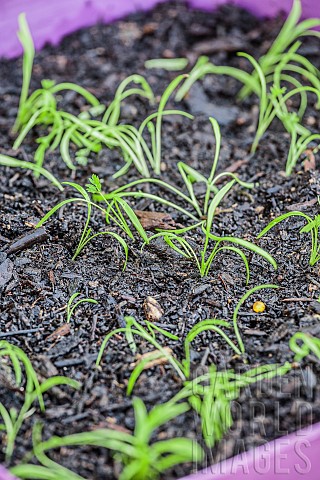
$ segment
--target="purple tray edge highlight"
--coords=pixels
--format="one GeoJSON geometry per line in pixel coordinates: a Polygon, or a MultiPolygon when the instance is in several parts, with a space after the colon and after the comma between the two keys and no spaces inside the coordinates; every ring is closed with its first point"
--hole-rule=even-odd
{"type": "MultiPolygon", "coordinates": [[[[40,49],[48,42],[55,45],[66,35],[78,29],[92,25],[100,21],[109,23],[137,10],[149,10],[156,4],[167,0],[108,0],[68,0],[68,8],[66,13],[65,0],[56,0],[52,3],[39,0],[0,0],[1,7],[0,24],[0,57],[12,58],[21,54],[22,50],[16,35],[18,27],[17,20],[19,13],[25,11],[33,35],[36,48],[40,49]]],[[[273,16],[280,10],[288,13],[292,4],[292,0],[235,0],[231,2],[247,9],[257,16],[273,16]]],[[[229,0],[185,0],[190,6],[210,11],[229,0]]],[[[320,16],[320,0],[302,0],[303,16],[308,17],[320,16]]]]}
{"type": "Polygon", "coordinates": [[[4,467],[0,465],[0,480],[15,480],[15,476],[14,478],[4,467]]]}

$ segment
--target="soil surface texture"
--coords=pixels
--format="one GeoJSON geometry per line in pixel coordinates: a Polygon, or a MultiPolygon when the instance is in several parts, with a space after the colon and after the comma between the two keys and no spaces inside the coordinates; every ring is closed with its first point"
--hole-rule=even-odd
{"type": "MultiPolygon", "coordinates": [[[[196,115],[194,121],[178,116],[165,118],[162,135],[162,179],[182,188],[175,163],[182,160],[205,174],[209,173],[213,159],[215,142],[208,116],[215,116],[221,127],[222,143],[218,172],[231,168],[244,180],[256,183],[252,191],[236,185],[224,200],[216,217],[214,230],[217,235],[233,235],[255,242],[273,255],[278,264],[277,272],[261,258],[249,253],[251,276],[247,287],[242,260],[232,252],[221,253],[216,258],[207,277],[201,279],[195,264],[183,258],[159,240],[141,250],[142,241],[131,241],[127,269],[123,271],[124,254],[120,245],[109,237],[102,236],[90,243],[75,261],[71,260],[85,223],[86,209],[79,205],[67,205],[45,224],[46,235],[41,235],[36,243],[11,253],[10,247],[21,237],[33,232],[33,225],[58,202],[75,194],[70,187],[60,192],[43,177],[35,181],[31,172],[1,167],[0,200],[0,337],[22,348],[30,358],[40,378],[44,379],[53,374],[65,375],[81,382],[81,389],[55,388],[45,395],[46,412],[37,410],[26,420],[18,437],[11,465],[19,464],[32,447],[31,432],[35,421],[42,421],[44,438],[105,427],[129,431],[135,429],[131,397],[126,397],[126,387],[135,359],[124,335],[117,335],[108,344],[99,370],[94,366],[101,343],[108,332],[123,325],[123,317],[131,315],[141,323],[145,317],[144,302],[149,295],[158,302],[164,313],[157,323],[182,339],[178,342],[160,337],[162,344],[172,349],[177,358],[182,359],[184,335],[200,320],[215,318],[231,320],[234,308],[246,290],[260,284],[273,283],[279,285],[279,290],[264,290],[251,296],[240,309],[239,324],[247,353],[248,365],[238,358],[222,338],[212,332],[200,334],[192,344],[192,372],[206,371],[213,362],[219,370],[230,368],[241,371],[253,366],[294,360],[288,339],[299,330],[319,336],[320,291],[319,266],[309,267],[310,235],[298,233],[304,222],[299,217],[287,220],[258,241],[256,236],[275,216],[296,209],[313,216],[318,212],[317,197],[320,193],[320,174],[301,160],[289,178],[284,173],[289,137],[276,122],[262,139],[255,155],[249,155],[257,118],[257,98],[253,96],[241,104],[236,97],[240,84],[231,78],[209,75],[195,85],[182,103],[171,105],[196,115]],[[54,333],[66,322],[66,304],[74,291],[96,299],[98,304],[82,304],[72,317],[69,332],[59,336],[54,333]],[[253,313],[252,304],[261,299],[267,306],[263,313],[253,313]]],[[[68,35],[58,47],[47,46],[36,55],[31,85],[32,90],[38,88],[42,79],[74,82],[87,88],[104,103],[110,102],[120,81],[132,73],[145,75],[158,97],[176,73],[158,69],[146,70],[143,63],[150,58],[188,57],[191,67],[200,55],[207,55],[216,64],[249,68],[247,62],[235,54],[243,50],[258,58],[268,49],[283,23],[283,16],[262,22],[235,6],[224,6],[212,13],[193,11],[178,2],[155,7],[152,12],[135,14],[111,25],[99,25],[68,35]]],[[[309,357],[287,375],[243,390],[233,406],[234,425],[221,442],[208,452],[205,464],[214,463],[320,420],[320,364],[315,358],[309,357]]],[[[0,60],[0,153],[31,161],[36,149],[36,132],[30,133],[17,153],[12,150],[14,139],[12,128],[17,111],[22,80],[22,58],[11,61],[0,60]]],[[[103,149],[98,155],[91,155],[87,166],[80,166],[71,175],[57,151],[48,155],[44,166],[62,181],[76,181],[84,185],[93,172],[100,176],[105,192],[140,177],[134,169],[115,181],[112,175],[124,164],[120,152],[103,149]]],[[[54,451],[50,457],[88,479],[114,479],[119,477],[119,467],[108,450],[88,448],[54,451]]],[[[163,364],[144,370],[135,387],[133,394],[142,398],[148,408],[169,400],[183,385],[170,365],[163,364]]],[[[182,436],[201,440],[200,421],[189,411],[155,433],[153,440],[182,436]]],[[[138,125],[153,109],[145,99],[130,97],[124,104],[121,120],[138,125]]],[[[149,200],[129,200],[134,210],[166,213],[179,225],[187,225],[189,220],[177,211],[149,200]]],[[[23,394],[1,376],[0,399],[6,406],[22,406],[23,394]]],[[[319,68],[318,40],[306,38],[300,51],[319,68]]],[[[185,464],[173,468],[160,477],[167,480],[179,478],[192,472],[193,465],[185,464]]],[[[61,105],[68,111],[77,113],[84,103],[76,94],[67,94],[61,105]]],[[[305,117],[310,128],[320,131],[319,113],[310,106],[305,117]]],[[[94,230],[104,229],[104,217],[94,211],[92,223],[94,230]]],[[[139,355],[153,350],[145,341],[136,338],[139,355]]],[[[149,192],[175,200],[156,185],[151,185],[149,192]]],[[[188,235],[196,248],[201,244],[201,231],[188,235]]],[[[5,463],[4,448],[0,449],[0,463],[5,463]]],[[[204,195],[200,184],[198,194],[202,200],[204,195]]]]}

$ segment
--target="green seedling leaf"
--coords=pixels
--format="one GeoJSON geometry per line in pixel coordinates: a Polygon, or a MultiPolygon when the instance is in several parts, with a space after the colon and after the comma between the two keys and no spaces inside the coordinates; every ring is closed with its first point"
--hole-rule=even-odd
{"type": "Polygon", "coordinates": [[[16,168],[26,169],[31,170],[46,178],[61,191],[63,191],[63,188],[60,182],[55,178],[53,174],[52,174],[44,168],[40,167],[33,163],[21,160],[16,159],[5,155],[0,154],[0,165],[16,168]]]}
{"type": "Polygon", "coordinates": [[[86,190],[89,192],[94,194],[95,193],[99,194],[102,190],[102,188],[100,180],[98,176],[94,174],[93,174],[91,178],[89,180],[90,184],[86,184],[86,190]]]}
{"type": "Polygon", "coordinates": [[[291,338],[289,342],[289,346],[291,350],[295,353],[294,362],[301,362],[307,355],[314,354],[319,361],[320,359],[320,339],[311,335],[307,333],[301,332],[296,332],[291,338]]]}
{"type": "Polygon", "coordinates": [[[13,130],[15,131],[19,130],[21,118],[23,115],[25,106],[28,96],[34,57],[35,51],[32,37],[27,22],[25,13],[21,13],[18,18],[19,24],[18,38],[23,47],[24,52],[23,59],[23,82],[20,96],[19,107],[16,121],[13,130]]]}
{"type": "Polygon", "coordinates": [[[182,70],[186,68],[189,62],[187,58],[179,58],[167,59],[164,58],[160,59],[153,59],[146,61],[144,65],[146,69],[163,69],[169,71],[177,71],[182,70]]]}
{"type": "Polygon", "coordinates": [[[211,238],[217,241],[221,241],[228,242],[236,244],[253,252],[262,257],[272,265],[275,270],[277,270],[277,263],[276,261],[270,254],[260,247],[246,240],[235,237],[226,236],[222,237],[217,237],[211,234],[210,233],[210,238],[211,238]]]}
{"type": "Polygon", "coordinates": [[[91,298],[87,298],[81,299],[75,302],[76,298],[80,296],[80,292],[75,292],[70,298],[67,304],[67,317],[66,322],[69,323],[74,312],[76,308],[78,308],[80,304],[84,303],[88,303],[99,304],[96,300],[91,298]]]}
{"type": "Polygon", "coordinates": [[[118,196],[117,201],[128,217],[132,224],[135,228],[145,243],[148,244],[149,240],[147,235],[138,218],[131,207],[129,206],[127,202],[120,197],[119,198],[118,196]]]}

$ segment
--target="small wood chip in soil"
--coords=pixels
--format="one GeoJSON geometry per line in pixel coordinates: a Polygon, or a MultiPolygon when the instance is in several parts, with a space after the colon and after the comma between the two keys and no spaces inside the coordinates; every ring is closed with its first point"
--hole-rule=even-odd
{"type": "Polygon", "coordinates": [[[310,170],[315,170],[316,166],[316,163],[315,156],[312,149],[307,149],[304,153],[306,156],[307,157],[304,162],[304,171],[306,172],[310,170]]]}
{"type": "Polygon", "coordinates": [[[157,301],[153,297],[149,296],[145,299],[145,300],[143,304],[144,312],[147,320],[152,322],[156,322],[157,321],[162,317],[164,312],[163,310],[157,301]]]}
{"type": "Polygon", "coordinates": [[[290,211],[302,211],[307,209],[310,207],[311,207],[316,204],[318,200],[315,197],[314,199],[307,201],[299,203],[292,204],[286,207],[287,210],[290,211]]]}
{"type": "MultiPolygon", "coordinates": [[[[138,359],[137,361],[130,364],[130,368],[134,368],[141,362],[151,357],[149,362],[147,362],[144,366],[144,370],[152,368],[155,366],[160,365],[166,364],[168,361],[166,357],[159,351],[157,350],[153,350],[155,351],[145,353],[145,354],[141,355],[137,355],[138,359]]],[[[173,350],[168,347],[164,347],[163,350],[165,350],[168,355],[172,355],[172,351],[173,350]]]]}
{"type": "Polygon", "coordinates": [[[153,230],[158,228],[163,229],[169,230],[176,229],[176,223],[169,214],[160,212],[144,211],[139,210],[135,210],[135,212],[140,221],[140,222],[144,229],[149,230],[153,230]]]}
{"type": "Polygon", "coordinates": [[[49,341],[53,341],[58,339],[59,338],[70,334],[70,324],[68,323],[66,323],[56,329],[53,333],[48,336],[47,339],[49,341]]]}
{"type": "Polygon", "coordinates": [[[263,336],[267,335],[267,333],[263,331],[259,330],[251,329],[247,329],[242,332],[246,335],[257,336],[263,336]]]}

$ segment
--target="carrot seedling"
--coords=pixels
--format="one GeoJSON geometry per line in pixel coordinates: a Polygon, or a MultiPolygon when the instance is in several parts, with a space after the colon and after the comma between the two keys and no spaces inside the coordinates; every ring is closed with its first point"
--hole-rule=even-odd
{"type": "Polygon", "coordinates": [[[292,368],[288,362],[283,365],[275,364],[258,366],[243,373],[236,373],[232,370],[217,371],[216,366],[212,364],[209,368],[209,373],[197,377],[193,380],[185,382],[184,386],[176,396],[171,399],[172,404],[182,400],[188,402],[193,410],[198,414],[201,420],[202,435],[207,447],[212,448],[227,432],[233,426],[232,406],[232,402],[239,398],[241,389],[262,381],[285,375],[292,368]]]}
{"type": "Polygon", "coordinates": [[[31,362],[26,354],[18,347],[3,340],[0,343],[0,359],[9,359],[8,369],[6,376],[12,377],[20,393],[23,393],[23,403],[20,410],[10,405],[6,406],[3,402],[0,402],[0,420],[3,420],[0,424],[0,431],[5,432],[5,450],[6,460],[9,461],[13,455],[17,436],[26,418],[34,413],[34,409],[33,405],[38,401],[41,411],[45,410],[43,394],[52,388],[58,386],[67,385],[76,389],[80,389],[80,383],[67,377],[59,376],[54,376],[47,379],[42,382],[39,381],[31,362]]]}
{"type": "Polygon", "coordinates": [[[66,322],[69,323],[74,312],[79,306],[79,305],[83,303],[87,303],[98,304],[98,301],[95,300],[91,298],[85,298],[74,301],[82,294],[79,292],[75,292],[70,298],[68,301],[67,306],[67,318],[66,322]]]}
{"type": "Polygon", "coordinates": [[[106,224],[112,224],[118,228],[131,239],[134,239],[132,228],[137,232],[144,242],[148,243],[148,237],[137,216],[127,202],[116,194],[107,196],[102,193],[101,183],[99,177],[93,174],[85,188],[73,182],[64,182],[64,184],[72,187],[82,196],[67,199],[62,201],[53,207],[40,221],[37,225],[37,229],[41,226],[58,210],[63,206],[70,203],[79,203],[87,206],[87,216],[84,228],[73,258],[74,259],[78,256],[85,246],[95,238],[101,235],[107,235],[115,238],[122,247],[125,254],[124,270],[127,263],[129,247],[126,241],[117,233],[110,230],[103,231],[93,234],[90,225],[91,216],[93,207],[101,211],[105,217],[106,224]],[[106,206],[104,207],[93,202],[91,197],[95,194],[104,200],[106,206]]]}
{"type": "Polygon", "coordinates": [[[299,233],[310,233],[311,239],[311,250],[309,262],[310,266],[314,266],[320,259],[319,229],[320,223],[320,215],[317,215],[313,218],[306,214],[302,212],[298,211],[293,211],[281,215],[273,220],[262,230],[258,236],[259,239],[266,234],[269,230],[278,224],[290,217],[295,217],[293,216],[302,217],[306,221],[306,225],[300,229],[299,233]]]}

